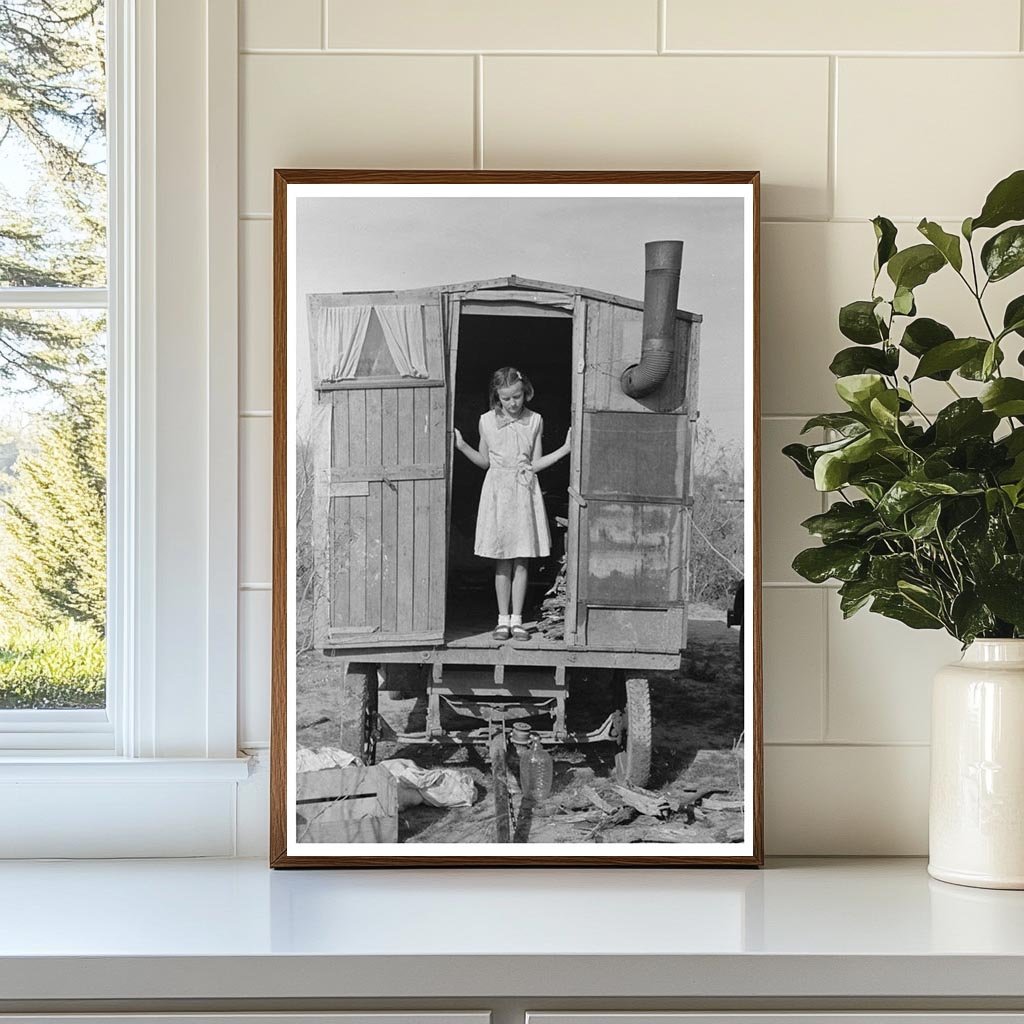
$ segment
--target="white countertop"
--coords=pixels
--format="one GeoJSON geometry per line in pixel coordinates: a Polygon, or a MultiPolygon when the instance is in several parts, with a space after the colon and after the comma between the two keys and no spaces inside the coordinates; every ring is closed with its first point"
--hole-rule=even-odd
{"type": "Polygon", "coordinates": [[[796,859],[770,861],[767,869],[667,869],[271,871],[260,861],[214,860],[71,862],[9,862],[0,864],[0,1000],[219,998],[521,997],[590,995],[706,998],[778,996],[1024,997],[1024,894],[962,888],[931,880],[917,859],[796,859]]]}

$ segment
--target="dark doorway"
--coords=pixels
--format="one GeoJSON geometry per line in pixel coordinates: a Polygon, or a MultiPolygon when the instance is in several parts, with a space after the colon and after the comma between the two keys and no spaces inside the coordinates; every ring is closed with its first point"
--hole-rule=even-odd
{"type": "MultiPolygon", "coordinates": [[[[561,446],[572,421],[572,317],[463,314],[460,318],[453,421],[471,447],[479,445],[478,420],[488,409],[488,388],[492,373],[502,366],[514,366],[527,376],[536,391],[528,406],[541,415],[544,423],[543,446],[545,453],[561,446]]],[[[490,631],[496,620],[493,560],[477,557],[473,552],[476,521],[483,472],[457,451],[453,455],[446,625],[448,634],[490,631]]],[[[552,539],[551,555],[545,559],[532,559],[524,621],[535,619],[542,599],[555,580],[564,555],[566,531],[563,525],[567,517],[570,462],[568,456],[538,475],[552,539]]]]}

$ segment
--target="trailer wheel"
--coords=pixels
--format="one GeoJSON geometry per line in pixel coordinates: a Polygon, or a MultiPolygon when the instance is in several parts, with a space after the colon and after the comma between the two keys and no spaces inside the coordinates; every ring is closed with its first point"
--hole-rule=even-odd
{"type": "Polygon", "coordinates": [[[615,758],[615,775],[619,781],[639,787],[645,787],[649,780],[651,767],[652,721],[649,684],[647,678],[630,678],[625,681],[625,747],[615,758]]]}
{"type": "Polygon", "coordinates": [[[376,719],[378,703],[377,665],[370,663],[348,663],[345,673],[341,720],[341,745],[344,750],[361,758],[365,764],[374,764],[376,750],[376,719]]]}

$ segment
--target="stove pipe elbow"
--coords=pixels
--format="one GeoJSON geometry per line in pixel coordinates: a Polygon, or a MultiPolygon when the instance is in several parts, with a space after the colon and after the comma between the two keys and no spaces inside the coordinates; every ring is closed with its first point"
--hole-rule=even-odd
{"type": "Polygon", "coordinates": [[[620,383],[624,393],[633,398],[645,397],[658,389],[668,376],[675,354],[675,324],[682,259],[683,242],[678,240],[649,241],[645,245],[646,264],[642,339],[640,361],[622,372],[620,383]]]}

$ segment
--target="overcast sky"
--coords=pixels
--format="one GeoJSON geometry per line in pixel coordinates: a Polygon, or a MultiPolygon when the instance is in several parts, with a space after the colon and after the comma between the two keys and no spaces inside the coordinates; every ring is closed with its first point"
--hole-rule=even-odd
{"type": "Polygon", "coordinates": [[[741,441],[743,434],[743,205],[739,198],[568,198],[358,198],[299,198],[296,205],[296,241],[300,377],[308,380],[308,345],[303,302],[307,293],[402,289],[512,275],[599,290],[634,299],[643,300],[645,241],[674,238],[685,241],[679,307],[702,314],[699,404],[702,422],[724,440],[741,441]]]}

